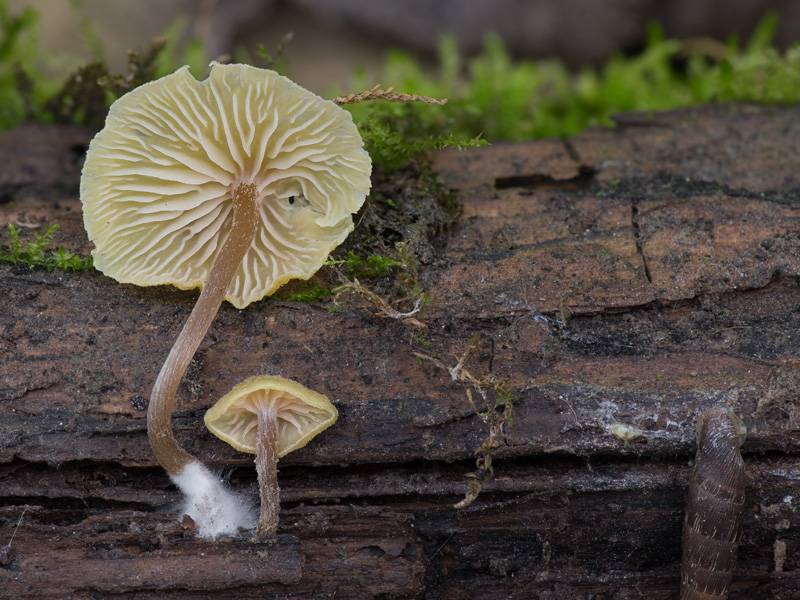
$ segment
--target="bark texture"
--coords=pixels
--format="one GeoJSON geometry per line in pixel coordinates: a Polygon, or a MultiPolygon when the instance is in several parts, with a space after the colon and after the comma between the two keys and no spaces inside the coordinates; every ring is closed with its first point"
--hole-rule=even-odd
{"type": "MultiPolygon", "coordinates": [[[[202,413],[237,382],[256,374],[283,375],[329,396],[339,409],[339,421],[304,448],[280,460],[281,514],[278,536],[258,543],[249,538],[202,541],[170,509],[180,499],[148,447],[145,416],[152,382],[195,301],[196,292],[122,285],[97,273],[48,272],[0,262],[0,585],[8,598],[226,598],[230,597],[401,598],[670,599],[678,596],[684,498],[695,449],[694,420],[710,406],[727,405],[747,423],[748,437],[743,449],[747,483],[743,534],[730,599],[795,598],[800,585],[800,468],[800,361],[800,107],[724,106],[620,118],[617,129],[593,129],[567,141],[549,140],[438,154],[433,165],[463,204],[463,216],[419,274],[431,301],[410,322],[388,319],[364,300],[348,295],[332,313],[330,303],[260,302],[241,311],[224,304],[178,390],[174,428],[182,447],[223,471],[234,488],[258,500],[253,457],[236,452],[203,429],[202,413]],[[514,422],[493,407],[496,390],[511,392],[514,422]],[[643,434],[626,442],[610,432],[615,422],[635,425],[643,434]],[[458,378],[465,371],[485,385],[489,407],[471,382],[458,378]],[[453,508],[471,489],[481,494],[465,508],[453,508]],[[461,371],[451,371],[471,346],[461,371]]],[[[0,136],[0,225],[58,223],[57,244],[88,255],[77,192],[81,156],[92,134],[79,129],[27,125],[0,136]]]]}

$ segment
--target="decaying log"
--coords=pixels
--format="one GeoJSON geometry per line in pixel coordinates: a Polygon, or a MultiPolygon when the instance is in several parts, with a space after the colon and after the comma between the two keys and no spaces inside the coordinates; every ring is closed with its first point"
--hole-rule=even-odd
{"type": "MultiPolygon", "coordinates": [[[[148,451],[145,421],[146,399],[161,364],[197,296],[167,287],[138,288],[93,273],[75,273],[0,263],[0,587],[9,598],[156,598],[303,597],[616,599],[677,597],[684,495],[694,453],[694,421],[702,410],[722,403],[743,417],[750,431],[743,449],[747,478],[746,515],[731,599],[791,598],[800,588],[800,466],[800,361],[800,107],[715,106],[667,113],[622,116],[616,129],[593,129],[567,141],[549,140],[438,154],[432,164],[463,205],[463,216],[419,274],[431,301],[409,322],[390,319],[356,296],[309,303],[264,300],[241,311],[224,305],[179,391],[174,426],[182,445],[225,474],[234,488],[256,498],[253,457],[238,453],[203,430],[202,413],[237,382],[256,373],[287,376],[330,397],[341,413],[336,425],[279,464],[283,506],[278,536],[260,544],[247,538],[200,541],[173,508],[180,498],[148,451]],[[513,422],[487,404],[463,372],[482,382],[491,405],[499,388],[513,397],[513,422]],[[642,434],[626,441],[610,433],[614,423],[634,424],[642,434]],[[490,455],[495,476],[476,472],[475,451],[490,455]],[[483,485],[473,503],[454,509],[476,479],[483,485]],[[449,372],[472,347],[461,371],[449,372]]],[[[30,125],[0,136],[0,226],[60,224],[55,242],[88,256],[77,194],[81,157],[92,134],[82,129],[30,125]]]]}

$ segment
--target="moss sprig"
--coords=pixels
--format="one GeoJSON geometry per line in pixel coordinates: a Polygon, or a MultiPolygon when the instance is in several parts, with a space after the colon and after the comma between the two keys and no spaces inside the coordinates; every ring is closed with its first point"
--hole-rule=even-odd
{"type": "Polygon", "coordinates": [[[50,271],[54,269],[60,269],[68,271],[88,271],[93,270],[93,264],[91,256],[85,258],[65,249],[63,245],[54,249],[50,248],[54,241],[54,235],[59,226],[55,224],[51,225],[43,232],[33,232],[33,239],[22,241],[21,232],[9,222],[8,228],[10,240],[6,247],[0,248],[0,261],[26,265],[30,268],[43,267],[50,271]]]}
{"type": "Polygon", "coordinates": [[[448,98],[439,99],[428,96],[424,96],[417,94],[400,93],[394,92],[395,87],[390,87],[386,90],[382,89],[379,84],[368,90],[355,94],[351,93],[343,96],[338,96],[333,99],[333,102],[340,106],[347,104],[356,104],[364,101],[375,100],[382,100],[399,103],[418,102],[433,105],[443,105],[448,102],[448,98]]]}
{"type": "Polygon", "coordinates": [[[482,138],[480,134],[473,136],[466,136],[451,132],[427,136],[414,133],[405,132],[394,124],[376,115],[367,117],[357,123],[365,148],[375,163],[390,172],[396,170],[414,158],[422,156],[434,151],[452,147],[461,150],[466,148],[487,146],[488,142],[482,138]]]}
{"type": "Polygon", "coordinates": [[[363,298],[372,304],[383,316],[401,321],[416,328],[423,329],[427,327],[415,317],[420,310],[429,303],[429,299],[418,279],[416,258],[405,243],[397,242],[393,256],[375,255],[361,257],[351,251],[342,259],[329,259],[325,264],[334,271],[340,282],[333,290],[333,302],[337,307],[342,296],[350,294],[363,298]],[[373,279],[390,279],[389,285],[385,286],[387,293],[378,293],[371,285],[362,283],[358,277],[373,279]]]}
{"type": "Polygon", "coordinates": [[[461,354],[454,366],[449,366],[438,357],[419,352],[414,352],[415,356],[422,361],[431,361],[437,366],[448,371],[452,380],[464,385],[467,398],[474,412],[488,427],[488,432],[481,444],[474,452],[476,458],[474,471],[466,475],[468,488],[463,499],[454,504],[454,508],[459,509],[467,507],[477,499],[484,485],[494,477],[493,459],[496,450],[505,442],[507,429],[514,425],[514,397],[511,389],[507,382],[491,373],[478,378],[472,375],[466,368],[467,361],[478,351],[481,341],[481,334],[475,334],[471,339],[467,350],[461,354]],[[481,405],[476,404],[473,397],[473,390],[477,392],[481,399],[481,405]]]}

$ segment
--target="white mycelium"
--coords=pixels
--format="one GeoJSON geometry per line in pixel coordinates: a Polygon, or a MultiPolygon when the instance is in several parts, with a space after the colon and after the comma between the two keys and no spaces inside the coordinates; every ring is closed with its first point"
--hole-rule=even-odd
{"type": "Polygon", "coordinates": [[[240,529],[252,529],[255,525],[256,520],[253,508],[249,503],[227,488],[216,475],[199,462],[192,462],[178,475],[171,475],[171,479],[184,495],[181,513],[189,516],[194,522],[200,535],[206,538],[214,538],[239,534],[240,529]]]}

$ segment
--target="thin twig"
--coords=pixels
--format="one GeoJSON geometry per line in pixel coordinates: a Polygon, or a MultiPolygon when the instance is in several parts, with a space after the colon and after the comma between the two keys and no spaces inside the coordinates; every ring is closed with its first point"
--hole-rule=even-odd
{"type": "Polygon", "coordinates": [[[491,374],[485,376],[480,379],[475,378],[465,367],[466,362],[477,351],[480,341],[480,334],[475,334],[470,341],[469,347],[457,360],[457,365],[450,367],[436,357],[417,352],[413,354],[423,360],[429,360],[439,367],[447,370],[453,381],[463,384],[470,405],[481,420],[489,425],[489,433],[475,453],[476,457],[476,468],[474,472],[467,474],[468,488],[464,498],[452,506],[457,509],[465,508],[476,500],[485,484],[494,477],[494,471],[492,463],[494,452],[506,438],[505,427],[513,425],[513,407],[507,383],[491,374]],[[479,410],[473,400],[470,385],[480,394],[486,407],[486,411],[479,410]],[[494,402],[491,403],[488,394],[489,389],[494,391],[494,402]],[[502,408],[502,415],[496,414],[502,408]]]}
{"type": "Polygon", "coordinates": [[[418,313],[422,307],[425,301],[424,296],[417,297],[414,301],[413,307],[410,311],[404,312],[400,312],[393,307],[383,298],[371,290],[361,285],[356,277],[351,281],[339,273],[344,282],[332,290],[335,294],[333,301],[336,304],[340,295],[349,291],[373,303],[385,316],[406,322],[418,327],[424,327],[424,325],[412,317],[418,313]]]}

